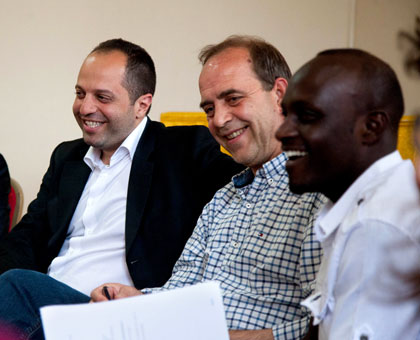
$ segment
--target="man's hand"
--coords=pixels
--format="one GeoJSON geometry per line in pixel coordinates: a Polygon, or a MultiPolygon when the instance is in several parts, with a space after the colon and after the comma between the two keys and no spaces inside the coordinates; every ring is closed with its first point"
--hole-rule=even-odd
{"type": "Polygon", "coordinates": [[[117,283],[106,283],[94,289],[91,293],[91,302],[98,302],[111,300],[115,299],[119,299],[128,297],[140,295],[142,294],[140,291],[133,287],[117,283]],[[108,297],[105,291],[107,291],[109,295],[108,297]],[[106,289],[103,288],[106,287],[106,289]]]}
{"type": "Polygon", "coordinates": [[[273,334],[271,329],[263,329],[261,330],[229,330],[229,334],[230,340],[274,340],[273,334]]]}

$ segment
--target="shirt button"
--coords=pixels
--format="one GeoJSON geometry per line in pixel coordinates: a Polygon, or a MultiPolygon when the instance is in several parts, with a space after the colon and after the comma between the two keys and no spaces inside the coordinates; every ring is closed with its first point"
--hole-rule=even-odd
{"type": "Polygon", "coordinates": [[[246,209],[247,207],[248,209],[252,207],[253,206],[249,203],[247,203],[246,205],[246,209]]]}
{"type": "Polygon", "coordinates": [[[236,241],[232,241],[232,243],[231,243],[233,247],[237,248],[238,247],[238,243],[236,241]]]}
{"type": "Polygon", "coordinates": [[[273,185],[274,184],[274,180],[272,178],[268,179],[268,181],[269,185],[273,185]]]}

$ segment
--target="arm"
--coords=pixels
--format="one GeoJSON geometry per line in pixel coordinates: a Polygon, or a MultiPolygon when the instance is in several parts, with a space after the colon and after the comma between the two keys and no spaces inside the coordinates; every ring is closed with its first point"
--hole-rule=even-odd
{"type": "MultiPolygon", "coordinates": [[[[46,207],[48,194],[51,190],[54,164],[54,158],[52,155],[50,166],[45,175],[42,182],[41,187],[36,199],[29,205],[27,214],[22,219],[2,241],[0,245],[0,273],[13,268],[38,269],[36,263],[36,250],[44,240],[43,237],[42,227],[46,224],[46,207]]],[[[46,247],[45,243],[42,247],[46,247]]]]}
{"type": "Polygon", "coordinates": [[[79,196],[76,188],[82,188],[91,170],[81,161],[81,155],[88,147],[81,141],[61,143],[54,151],[51,157],[49,168],[43,178],[40,189],[35,200],[32,201],[28,208],[28,212],[24,215],[22,219],[0,243],[0,273],[13,268],[23,268],[46,272],[52,258],[56,256],[61,246],[65,236],[67,219],[70,219],[79,196]],[[73,179],[73,183],[63,187],[63,183],[70,183],[62,180],[62,173],[67,160],[76,160],[82,171],[73,179]],[[65,197],[60,204],[59,188],[63,189],[61,193],[65,197]]]}

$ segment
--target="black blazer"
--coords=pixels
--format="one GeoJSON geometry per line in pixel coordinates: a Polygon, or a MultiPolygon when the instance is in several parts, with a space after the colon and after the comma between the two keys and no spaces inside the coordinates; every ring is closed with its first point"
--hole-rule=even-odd
{"type": "MultiPolygon", "coordinates": [[[[243,169],[228,156],[220,152],[220,148],[206,128],[201,126],[165,128],[163,124],[148,120],[147,124],[134,155],[128,186],[126,220],[126,259],[129,271],[135,285],[138,289],[163,285],[170,276],[172,269],[193,229],[204,205],[211,199],[215,192],[229,181],[233,175],[243,169]]],[[[37,198],[29,205],[27,213],[0,245],[0,273],[12,268],[26,268],[46,272],[51,262],[57,255],[66,237],[67,229],[90,173],[90,168],[84,163],[83,158],[89,148],[80,138],[74,141],[61,143],[53,152],[48,170],[44,176],[37,198]]]]}

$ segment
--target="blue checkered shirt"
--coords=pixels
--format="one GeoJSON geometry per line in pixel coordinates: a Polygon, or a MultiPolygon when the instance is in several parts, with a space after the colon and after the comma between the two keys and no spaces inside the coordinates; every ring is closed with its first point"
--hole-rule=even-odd
{"type": "Polygon", "coordinates": [[[298,339],[305,333],[310,317],[308,310],[301,306],[300,302],[312,293],[313,283],[321,258],[321,249],[319,243],[315,241],[312,229],[315,213],[324,202],[324,198],[319,194],[306,194],[301,196],[291,193],[288,186],[288,178],[285,168],[286,156],[282,154],[265,164],[255,175],[248,169],[234,177],[233,181],[217,192],[211,202],[206,205],[191,236],[174,268],[173,274],[164,287],[142,290],[146,293],[158,290],[175,288],[210,280],[219,281],[222,290],[227,322],[229,329],[257,329],[272,328],[275,339],[298,339]]]}

